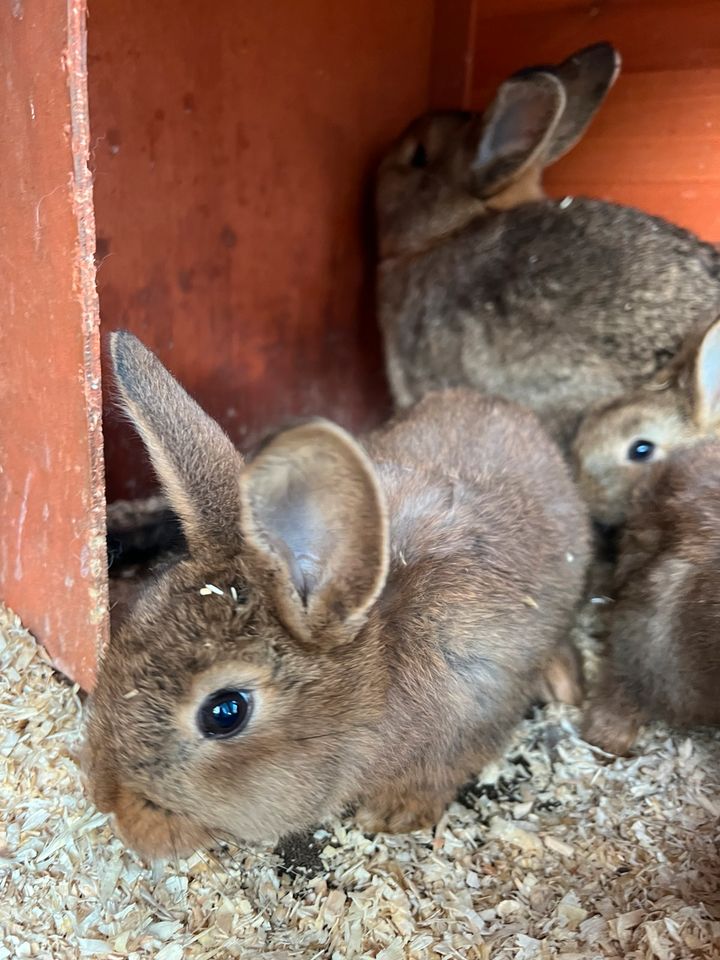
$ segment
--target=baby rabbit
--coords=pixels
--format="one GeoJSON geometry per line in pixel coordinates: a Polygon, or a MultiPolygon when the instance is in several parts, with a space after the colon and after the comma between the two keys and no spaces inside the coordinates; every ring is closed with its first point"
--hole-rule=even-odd
{"type": "Polygon", "coordinates": [[[500,751],[534,697],[548,692],[577,701],[580,675],[567,632],[583,586],[589,552],[585,509],[560,455],[531,414],[502,401],[457,389],[429,396],[368,439],[364,449],[341,428],[321,419],[276,432],[246,464],[219,427],[194,403],[154,356],[129,333],[115,333],[110,341],[115,375],[127,413],[138,428],[186,537],[188,554],[151,584],[112,639],[101,661],[89,712],[84,760],[92,797],[101,810],[114,812],[121,836],[148,857],[178,853],[227,835],[251,840],[300,831],[357,803],[359,823],[368,830],[406,831],[435,822],[459,785],[500,751]]]}
{"type": "Polygon", "coordinates": [[[683,337],[696,323],[707,324],[720,309],[720,254],[689,232],[640,211],[599,200],[580,198],[546,199],[541,186],[541,172],[578,142],[616,77],[620,59],[611,45],[603,43],[581,50],[557,66],[528,69],[507,79],[484,114],[449,112],[426,115],[413,122],[380,164],[376,193],[379,251],[378,302],[391,387],[396,403],[403,408],[432,388],[466,384],[531,406],[562,445],[568,445],[581,417],[593,404],[632,389],[655,373],[662,359],[674,355],[683,337]]]}
{"type": "Polygon", "coordinates": [[[643,479],[649,465],[662,459],[675,449],[690,445],[720,431],[720,318],[704,330],[692,332],[673,361],[645,385],[591,411],[580,426],[573,447],[578,481],[594,519],[607,526],[619,526],[624,520],[634,487],[643,479]]]}
{"type": "Polygon", "coordinates": [[[584,724],[584,738],[610,752],[623,754],[633,745],[640,723],[655,718],[680,726],[720,724],[720,441],[712,440],[674,454],[651,467],[636,491],[621,543],[619,564],[616,573],[616,602],[611,611],[610,653],[584,724]]]}

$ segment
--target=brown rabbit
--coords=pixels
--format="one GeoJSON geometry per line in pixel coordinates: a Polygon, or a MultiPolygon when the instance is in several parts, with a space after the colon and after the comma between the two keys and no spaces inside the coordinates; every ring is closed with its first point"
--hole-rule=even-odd
{"type": "Polygon", "coordinates": [[[364,449],[339,427],[319,419],[274,434],[247,465],[215,422],[202,412],[152,354],[128,333],[115,333],[111,343],[115,374],[127,413],[136,424],[183,529],[189,553],[152,583],[113,638],[103,657],[89,713],[84,761],[93,798],[101,810],[114,811],[119,830],[131,845],[150,857],[182,851],[226,835],[248,839],[269,838],[304,829],[357,803],[360,823],[369,830],[405,831],[435,822],[459,785],[497,753],[533,698],[548,691],[577,701],[580,681],[567,630],[582,590],[588,554],[587,516],[563,460],[532,414],[463,389],[432,395],[369,438],[364,449]]]}
{"type": "Polygon", "coordinates": [[[622,537],[616,579],[616,601],[610,615],[610,653],[586,717],[584,737],[608,751],[622,755],[633,745],[641,722],[657,718],[679,726],[720,724],[720,441],[712,440],[673,454],[665,461],[653,466],[635,492],[627,525],[622,537]]]}
{"type": "Polygon", "coordinates": [[[590,412],[578,430],[573,449],[578,481],[594,519],[608,526],[618,526],[623,522],[634,488],[644,478],[649,466],[678,448],[688,446],[715,434],[720,430],[720,318],[704,330],[692,332],[673,361],[646,384],[590,412]]]}
{"type": "Polygon", "coordinates": [[[611,45],[603,43],[581,50],[556,67],[531,68],[505,81],[485,113],[434,113],[417,119],[388,153],[379,167],[376,197],[379,244],[378,302],[392,392],[399,407],[407,406],[430,389],[466,384],[531,406],[563,446],[569,442],[582,415],[596,402],[618,395],[648,379],[677,349],[683,337],[695,324],[707,325],[720,309],[720,255],[688,231],[629,207],[586,198],[546,199],[541,186],[541,172],[577,143],[615,79],[620,59],[611,45]]]}

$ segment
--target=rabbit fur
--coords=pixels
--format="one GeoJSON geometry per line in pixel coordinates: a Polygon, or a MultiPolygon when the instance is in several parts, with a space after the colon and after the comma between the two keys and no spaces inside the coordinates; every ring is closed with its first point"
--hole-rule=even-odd
{"type": "Polygon", "coordinates": [[[680,727],[720,724],[720,441],[712,439],[673,453],[665,460],[652,465],[634,491],[627,523],[621,539],[619,560],[615,576],[615,601],[610,612],[609,651],[603,665],[598,687],[592,696],[584,724],[584,738],[610,752],[625,754],[635,741],[641,723],[655,718],[680,727]]]}

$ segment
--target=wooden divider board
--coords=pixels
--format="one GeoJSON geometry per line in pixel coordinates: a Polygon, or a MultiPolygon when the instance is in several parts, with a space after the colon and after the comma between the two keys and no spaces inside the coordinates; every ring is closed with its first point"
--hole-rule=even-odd
{"type": "Polygon", "coordinates": [[[47,647],[60,669],[85,686],[91,684],[98,644],[104,640],[107,628],[101,404],[97,299],[94,284],[94,221],[88,168],[88,121],[85,76],[85,1],[73,0],[66,4],[25,4],[16,0],[0,8],[0,51],[3,129],[0,138],[0,521],[0,594],[47,647]]]}

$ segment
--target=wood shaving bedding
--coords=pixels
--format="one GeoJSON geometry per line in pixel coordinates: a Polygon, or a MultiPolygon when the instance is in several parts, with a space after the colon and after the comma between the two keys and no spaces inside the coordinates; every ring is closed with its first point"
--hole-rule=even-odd
{"type": "Polygon", "coordinates": [[[310,840],[290,840],[275,852],[270,845],[241,846],[149,868],[115,838],[106,817],[97,813],[85,798],[76,759],[82,709],[76,690],[55,675],[44,654],[12,613],[0,610],[0,960],[28,957],[50,960],[91,957],[169,960],[372,958],[387,960],[454,958],[461,960],[562,960],[720,958],[720,738],[717,733],[674,735],[660,725],[646,731],[632,759],[611,759],[580,741],[575,732],[576,710],[553,705],[523,721],[504,759],[463,790],[435,830],[404,837],[363,835],[350,820],[331,822],[310,840]]]}

